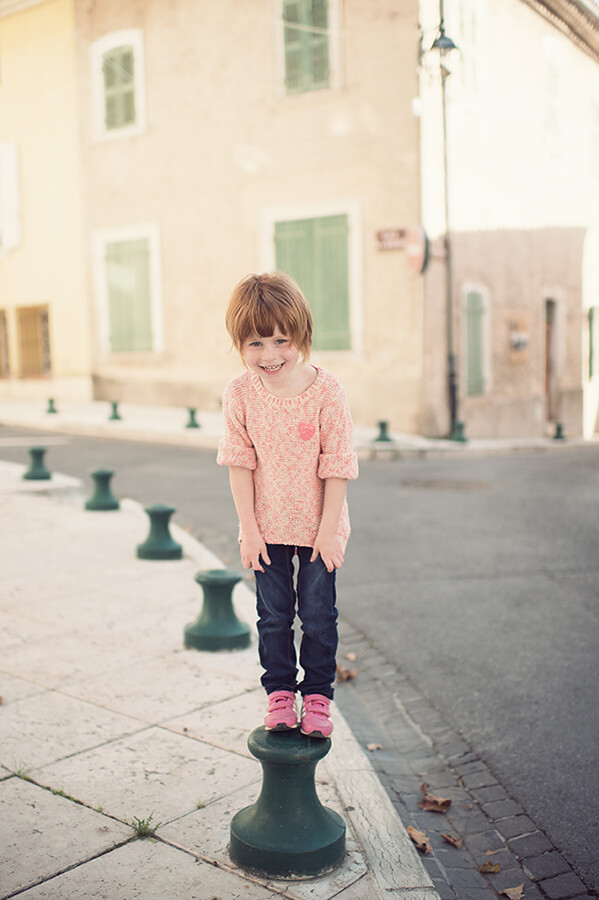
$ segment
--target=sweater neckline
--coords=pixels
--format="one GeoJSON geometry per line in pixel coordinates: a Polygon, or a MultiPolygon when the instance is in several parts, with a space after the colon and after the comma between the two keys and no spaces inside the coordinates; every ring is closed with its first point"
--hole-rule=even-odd
{"type": "Polygon", "coordinates": [[[316,371],[316,376],[313,382],[306,390],[299,394],[292,397],[279,397],[271,393],[264,385],[260,377],[257,373],[250,373],[251,380],[257,392],[268,402],[274,405],[292,406],[300,404],[308,400],[313,393],[320,389],[324,370],[320,367],[312,364],[316,371]]]}

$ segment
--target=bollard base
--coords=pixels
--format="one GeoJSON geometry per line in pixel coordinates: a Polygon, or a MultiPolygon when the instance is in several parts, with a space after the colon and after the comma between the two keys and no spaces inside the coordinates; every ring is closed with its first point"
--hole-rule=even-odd
{"type": "Polygon", "coordinates": [[[184,627],[184,648],[208,651],[235,650],[245,649],[251,644],[250,628],[239,622],[240,627],[229,631],[216,630],[204,627],[194,622],[184,627]]]}
{"type": "MultiPolygon", "coordinates": [[[[332,810],[323,808],[329,819],[329,825],[333,835],[328,843],[312,849],[295,850],[291,847],[270,848],[253,844],[246,836],[247,831],[254,832],[254,806],[239,811],[232,820],[230,839],[230,856],[233,862],[256,876],[285,879],[312,878],[324,875],[336,869],[342,864],[345,854],[345,825],[341,817],[332,810]]],[[[281,836],[281,844],[285,844],[283,832],[281,836]]]]}
{"type": "Polygon", "coordinates": [[[183,555],[181,545],[175,544],[172,546],[153,546],[144,544],[140,544],[137,548],[136,553],[138,558],[146,560],[181,560],[183,555]]]}

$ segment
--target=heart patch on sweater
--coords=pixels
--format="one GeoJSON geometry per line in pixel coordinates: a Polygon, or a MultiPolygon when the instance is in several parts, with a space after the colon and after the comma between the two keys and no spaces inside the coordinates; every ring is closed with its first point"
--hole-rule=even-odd
{"type": "Polygon", "coordinates": [[[298,428],[299,434],[302,439],[306,441],[311,439],[314,435],[316,431],[315,425],[308,423],[299,423],[298,428]]]}

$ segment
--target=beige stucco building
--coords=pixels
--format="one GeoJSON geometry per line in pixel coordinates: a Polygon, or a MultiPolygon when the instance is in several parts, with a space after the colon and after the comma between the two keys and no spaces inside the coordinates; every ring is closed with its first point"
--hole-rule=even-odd
{"type": "Polygon", "coordinates": [[[446,80],[447,141],[443,141],[440,63],[429,50],[439,28],[439,0],[254,0],[250,2],[81,0],[0,0],[0,46],[3,74],[0,90],[0,143],[20,147],[20,198],[0,199],[1,220],[22,225],[18,243],[4,246],[0,256],[0,329],[4,311],[5,356],[0,393],[83,394],[105,399],[217,409],[225,381],[241,369],[224,330],[224,313],[232,287],[245,273],[280,267],[297,277],[313,305],[316,323],[315,362],[336,371],[347,389],[355,421],[366,426],[387,419],[393,430],[441,435],[448,431],[448,295],[450,300],[459,415],[469,436],[540,434],[559,420],[569,433],[593,432],[599,396],[599,361],[592,356],[597,286],[596,216],[599,179],[598,19],[591,0],[446,0],[444,25],[461,49],[458,67],[446,80]],[[48,361],[35,377],[24,378],[18,309],[46,305],[48,361]],[[444,147],[453,278],[446,292],[444,147]],[[22,49],[36,58],[38,77],[27,79],[22,49]],[[421,273],[422,230],[428,237],[428,263],[421,273]],[[38,111],[58,107],[50,125],[38,111]],[[38,76],[44,59],[50,75],[38,76]]]}

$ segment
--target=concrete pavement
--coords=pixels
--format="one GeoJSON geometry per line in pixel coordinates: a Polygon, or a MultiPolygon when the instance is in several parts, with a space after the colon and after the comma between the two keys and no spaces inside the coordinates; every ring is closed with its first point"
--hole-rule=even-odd
{"type": "MultiPolygon", "coordinates": [[[[343,865],[329,876],[303,881],[260,880],[233,865],[228,854],[229,824],[235,812],[257,799],[262,769],[246,748],[247,735],[262,721],[264,701],[254,635],[250,649],[227,654],[183,649],[183,626],[198,617],[203,597],[192,576],[199,570],[218,567],[222,564],[188,534],[173,524],[170,531],[184,549],[183,560],[162,562],[137,560],[134,548],[148,536],[148,518],[139,505],[126,499],[117,512],[86,512],[81,482],[54,472],[50,481],[28,482],[21,479],[26,466],[0,462],[0,546],[3,550],[0,601],[0,898],[20,896],[28,900],[172,898],[219,900],[272,898],[374,900],[384,897],[439,900],[420,858],[370,764],[337,710],[332,751],[317,767],[317,789],[323,804],[341,813],[347,825],[347,852],[343,865]]],[[[238,617],[254,626],[254,593],[242,582],[233,593],[238,617]]],[[[28,427],[42,427],[30,419],[28,427]]]]}

